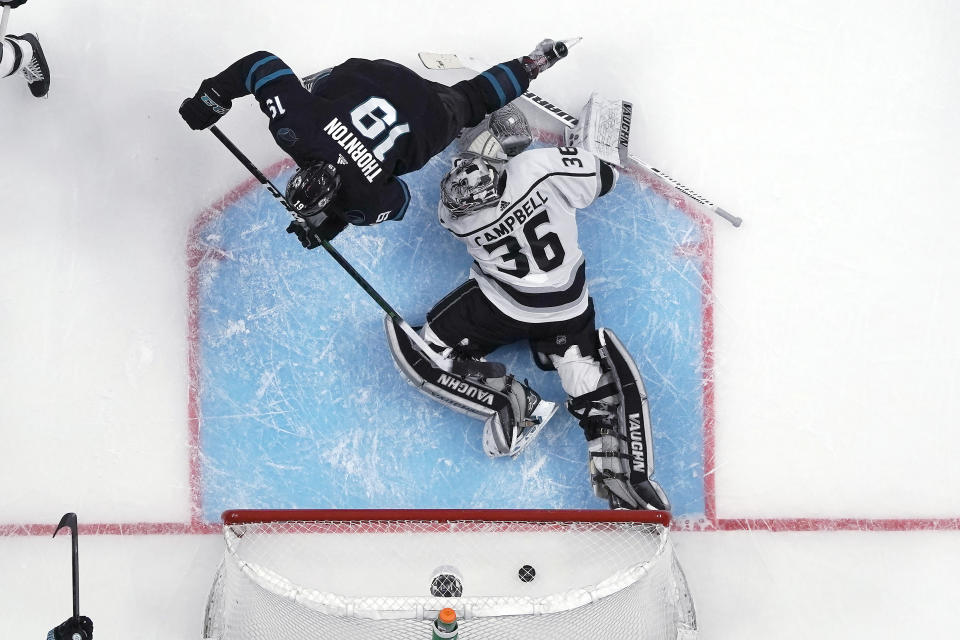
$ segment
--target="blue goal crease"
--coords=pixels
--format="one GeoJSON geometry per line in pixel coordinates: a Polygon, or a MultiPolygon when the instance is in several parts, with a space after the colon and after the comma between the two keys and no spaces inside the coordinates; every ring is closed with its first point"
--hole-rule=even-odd
{"type": "MultiPolygon", "coordinates": [[[[573,416],[559,411],[535,443],[517,459],[488,459],[481,448],[481,423],[431,401],[406,383],[392,363],[382,329],[383,310],[325,253],[305,250],[284,231],[288,216],[268,193],[257,187],[203,226],[201,237],[221,250],[201,263],[198,292],[200,371],[198,398],[201,419],[202,503],[204,517],[213,522],[227,508],[606,508],[606,501],[594,497],[587,474],[586,441],[573,416]]],[[[620,179],[615,191],[580,213],[580,241],[587,259],[588,283],[596,304],[598,325],[611,328],[631,351],[644,378],[651,408],[657,479],[669,494],[675,516],[701,516],[704,511],[703,453],[704,401],[704,285],[701,259],[678,250],[705,232],[695,221],[634,180],[620,179]]],[[[437,186],[450,161],[444,154],[405,179],[412,200],[404,222],[349,229],[335,240],[336,247],[410,324],[421,324],[429,307],[467,278],[470,260],[463,246],[436,223],[437,186]]],[[[493,357],[548,398],[561,405],[566,398],[556,375],[534,366],[526,343],[497,350],[493,357]]]]}

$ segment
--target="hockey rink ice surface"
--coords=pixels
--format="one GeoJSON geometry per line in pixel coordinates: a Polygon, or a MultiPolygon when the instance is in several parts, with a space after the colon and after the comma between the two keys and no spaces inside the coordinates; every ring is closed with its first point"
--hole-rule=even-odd
{"type": "MultiPolygon", "coordinates": [[[[54,72],[49,99],[34,100],[20,77],[1,79],[0,264],[0,432],[6,451],[0,477],[0,638],[39,638],[71,613],[69,536],[49,537],[63,512],[80,515],[80,611],[94,619],[96,638],[199,638],[204,605],[222,548],[219,511],[241,507],[464,507],[603,508],[588,486],[583,436],[562,407],[534,445],[517,459],[487,460],[480,448],[480,424],[425,398],[404,381],[389,359],[379,307],[321,250],[306,252],[284,230],[287,214],[209,133],[188,131],[175,109],[206,78],[252,50],[271,49],[303,75],[354,56],[395,59],[441,82],[459,79],[421,70],[417,50],[466,52],[492,63],[524,53],[542,36],[584,36],[569,56],[530,87],[574,114],[594,91],[635,104],[631,151],[745,220],[737,230],[639,171],[627,172],[614,192],[581,213],[581,239],[599,324],[613,329],[632,352],[646,382],[654,431],[656,475],[675,505],[677,549],[697,607],[702,640],[957,637],[960,563],[960,353],[956,203],[951,188],[960,167],[959,9],[945,3],[839,2],[610,3],[595,11],[565,0],[543,7],[494,2],[482,13],[511,19],[462,19],[444,2],[413,2],[392,20],[396,6],[285,3],[269,6],[245,0],[130,5],[113,0],[89,4],[30,1],[10,14],[9,33],[37,32],[54,72]]],[[[439,157],[409,180],[415,202],[402,222],[343,233],[333,244],[408,321],[418,325],[432,304],[464,279],[469,261],[463,247],[436,224],[436,185],[447,164],[439,157]]],[[[252,99],[237,100],[220,127],[276,183],[291,172],[252,99]]],[[[564,399],[555,375],[535,368],[523,343],[496,354],[552,401],[564,399]]]]}
{"type": "MultiPolygon", "coordinates": [[[[219,211],[201,215],[188,251],[195,257],[191,306],[197,318],[196,364],[204,518],[213,521],[230,505],[347,508],[406,507],[411,508],[604,508],[607,504],[593,496],[585,470],[586,442],[575,419],[560,409],[534,444],[515,459],[489,460],[481,449],[481,422],[445,408],[405,384],[388,353],[379,306],[323,252],[304,256],[301,246],[275,231],[290,216],[258,183],[219,211]]],[[[581,243],[600,326],[612,328],[637,357],[653,406],[656,471],[679,516],[703,517],[704,509],[703,441],[711,387],[702,357],[712,337],[703,320],[709,316],[708,248],[703,247],[704,227],[627,174],[615,191],[580,214],[581,243]]],[[[377,291],[391,291],[390,303],[409,323],[422,324],[427,309],[466,279],[471,259],[461,244],[437,223],[434,209],[419,208],[394,225],[337,238],[337,250],[370,276],[377,291]]],[[[526,342],[490,355],[561,407],[566,397],[555,373],[538,370],[526,342]]],[[[413,199],[430,203],[449,164],[449,151],[407,180],[413,199]]],[[[283,185],[293,171],[282,170],[273,181],[283,185]]]]}

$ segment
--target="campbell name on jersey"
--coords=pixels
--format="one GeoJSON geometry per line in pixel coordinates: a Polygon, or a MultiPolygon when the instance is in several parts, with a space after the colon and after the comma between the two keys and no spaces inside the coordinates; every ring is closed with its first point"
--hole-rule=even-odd
{"type": "Polygon", "coordinates": [[[470,272],[487,298],[503,312],[518,320],[526,322],[549,322],[570,319],[584,312],[588,303],[584,258],[578,243],[576,210],[590,205],[599,194],[601,186],[599,160],[589,152],[572,147],[530,149],[510,160],[506,166],[506,185],[497,205],[465,215],[456,216],[440,204],[439,218],[442,225],[464,242],[474,261],[470,272]]]}

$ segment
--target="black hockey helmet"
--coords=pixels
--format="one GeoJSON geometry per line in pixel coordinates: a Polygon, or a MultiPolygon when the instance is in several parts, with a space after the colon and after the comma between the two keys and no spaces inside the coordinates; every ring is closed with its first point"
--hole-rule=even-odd
{"type": "Polygon", "coordinates": [[[289,205],[302,217],[306,217],[319,213],[333,200],[340,184],[340,178],[334,164],[321,161],[317,161],[313,164],[298,169],[288,182],[285,191],[285,198],[289,205]]]}

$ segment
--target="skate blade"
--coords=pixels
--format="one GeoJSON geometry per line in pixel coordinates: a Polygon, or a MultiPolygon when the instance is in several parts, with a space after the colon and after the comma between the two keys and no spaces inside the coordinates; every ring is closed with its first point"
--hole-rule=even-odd
{"type": "Polygon", "coordinates": [[[515,439],[510,454],[510,458],[515,458],[528,446],[535,440],[543,428],[556,412],[558,407],[555,403],[547,401],[541,400],[530,416],[530,418],[537,421],[536,423],[520,430],[515,439]]]}

